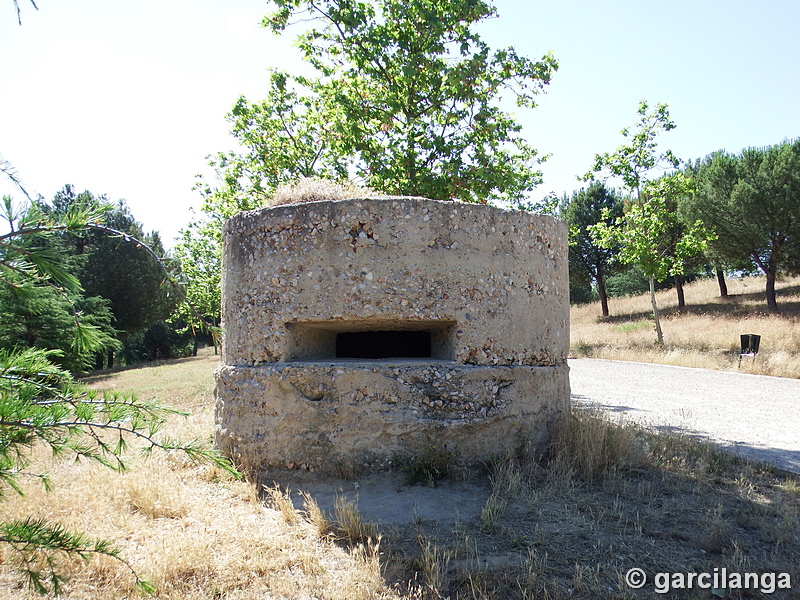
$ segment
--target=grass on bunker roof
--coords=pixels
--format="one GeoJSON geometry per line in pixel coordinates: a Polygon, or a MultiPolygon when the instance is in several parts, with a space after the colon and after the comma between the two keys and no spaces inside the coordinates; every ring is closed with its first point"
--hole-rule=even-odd
{"type": "MultiPolygon", "coordinates": [[[[619,599],[656,597],[652,584],[633,591],[623,581],[627,570],[641,567],[651,579],[660,572],[708,572],[725,567],[731,572],[788,572],[795,590],[778,590],[769,598],[796,598],[800,584],[800,489],[798,477],[733,457],[708,444],[686,437],[649,431],[635,425],[615,422],[591,409],[576,412],[559,429],[553,448],[538,462],[523,462],[507,456],[479,469],[449,473],[458,480],[484,483],[492,489],[477,517],[446,524],[418,519],[403,525],[379,527],[360,519],[357,505],[340,501],[335,515],[322,515],[312,499],[300,511],[285,500],[285,490],[266,490],[249,481],[235,481],[214,467],[198,466],[172,455],[157,454],[146,460],[133,458],[130,473],[119,475],[95,465],[56,460],[40,451],[36,465],[51,471],[54,490],[49,493],[30,485],[25,496],[7,495],[2,505],[6,520],[25,515],[44,516],[96,537],[110,539],[140,575],[156,584],[158,599],[341,599],[406,598],[619,599]]],[[[207,352],[197,358],[102,374],[89,380],[90,385],[135,391],[189,413],[188,418],[173,417],[166,433],[186,439],[210,437],[213,426],[212,372],[218,362],[207,352]]],[[[111,559],[64,561],[68,581],[65,597],[86,599],[139,598],[128,569],[111,559]]],[[[27,597],[5,547],[0,555],[0,600],[27,597]]],[[[672,590],[676,598],[713,598],[709,589],[672,590]]],[[[724,598],[763,597],[759,591],[726,590],[724,598]]]]}

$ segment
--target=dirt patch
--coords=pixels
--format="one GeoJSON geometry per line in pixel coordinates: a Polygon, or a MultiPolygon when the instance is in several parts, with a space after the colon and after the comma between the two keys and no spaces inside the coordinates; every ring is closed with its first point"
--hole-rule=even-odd
{"type": "Polygon", "coordinates": [[[352,502],[356,505],[363,520],[383,526],[402,526],[422,522],[451,526],[456,523],[469,521],[479,518],[481,510],[491,493],[491,485],[486,477],[474,477],[458,481],[446,480],[438,482],[436,486],[422,485],[408,485],[406,474],[395,472],[384,472],[370,475],[352,480],[328,479],[317,481],[289,474],[275,474],[261,479],[266,486],[276,482],[289,491],[296,509],[302,510],[305,498],[300,492],[306,492],[331,519],[334,515],[334,504],[337,498],[352,502]]]}

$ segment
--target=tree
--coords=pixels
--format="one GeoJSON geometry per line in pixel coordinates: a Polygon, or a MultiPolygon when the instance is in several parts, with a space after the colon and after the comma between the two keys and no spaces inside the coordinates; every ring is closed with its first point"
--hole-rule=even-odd
{"type": "MultiPolygon", "coordinates": [[[[720,233],[710,220],[702,218],[702,214],[698,209],[698,203],[705,193],[702,180],[705,174],[712,155],[705,159],[686,164],[683,171],[695,181],[696,194],[683,198],[679,206],[679,216],[685,222],[701,220],[714,235],[709,241],[705,254],[706,258],[711,264],[715,273],[720,292],[720,297],[728,297],[728,291],[725,276],[725,270],[748,270],[753,268],[752,262],[745,256],[737,256],[732,258],[730,253],[726,251],[724,237],[720,238],[720,233]]],[[[726,172],[722,179],[717,179],[718,183],[723,185],[723,189],[730,190],[736,180],[735,168],[728,170],[723,168],[726,172]]]]}
{"type": "Polygon", "coordinates": [[[270,76],[266,100],[249,104],[245,97],[240,97],[226,118],[231,125],[231,134],[243,150],[240,154],[235,152],[220,153],[210,158],[209,165],[215,169],[219,183],[213,187],[201,179],[196,187],[204,197],[203,211],[220,221],[240,211],[263,206],[279,185],[298,178],[315,176],[336,179],[347,178],[347,159],[334,153],[320,98],[302,84],[307,80],[274,71],[270,76]]]}
{"type": "Polygon", "coordinates": [[[105,224],[123,235],[110,235],[101,231],[91,232],[87,243],[89,257],[79,277],[87,293],[107,298],[110,302],[114,318],[114,325],[126,337],[142,331],[152,324],[168,317],[177,300],[169,286],[165,287],[165,274],[161,265],[140,249],[136,243],[130,243],[130,238],[135,238],[143,242],[159,256],[164,256],[165,252],[157,233],[144,234],[140,223],[136,222],[123,200],[106,213],[105,224]]]}
{"type": "MultiPolygon", "coordinates": [[[[169,283],[164,267],[166,259],[154,260],[153,253],[162,258],[166,254],[157,232],[145,235],[140,224],[135,219],[123,199],[112,205],[104,196],[96,197],[88,191],[76,193],[72,186],[67,185],[54,196],[51,204],[41,200],[36,203],[42,212],[57,218],[71,210],[94,210],[103,205],[104,228],[87,229],[78,232],[64,231],[48,243],[59,244],[60,252],[66,254],[70,270],[77,276],[86,295],[100,297],[108,300],[113,316],[113,325],[122,341],[129,341],[152,325],[165,320],[179,300],[179,296],[169,283]]],[[[113,348],[108,348],[109,366],[113,366],[113,348]]]]}
{"type": "Polygon", "coordinates": [[[574,193],[568,200],[561,216],[569,228],[570,236],[569,259],[571,275],[574,270],[584,274],[595,282],[601,303],[603,317],[609,316],[608,297],[605,282],[608,275],[612,273],[620,248],[616,246],[606,247],[600,246],[592,236],[590,227],[604,221],[609,228],[623,215],[621,199],[612,191],[599,182],[594,182],[587,188],[574,193]]]}
{"type": "Polygon", "coordinates": [[[185,289],[185,300],[176,307],[173,317],[185,321],[195,340],[194,354],[196,353],[198,334],[203,331],[210,331],[216,354],[218,343],[218,330],[221,314],[221,229],[216,222],[203,222],[195,221],[181,232],[181,238],[175,248],[175,258],[180,265],[181,275],[185,289]]]}
{"type": "MultiPolygon", "coordinates": [[[[59,351],[19,347],[0,350],[0,497],[8,488],[17,493],[24,493],[22,482],[32,478],[48,485],[46,473],[30,472],[30,452],[34,446],[44,444],[57,456],[89,459],[116,470],[126,469],[125,453],[131,440],[138,439],[146,453],[155,448],[182,451],[195,460],[211,461],[235,474],[229,463],[220,455],[197,440],[186,443],[157,436],[166,418],[175,411],[150,402],[112,392],[95,393],[76,383],[68,372],[52,363],[59,351]]],[[[24,209],[17,209],[9,197],[3,201],[8,230],[0,236],[0,287],[17,292],[37,292],[43,287],[65,294],[80,294],[78,279],[66,269],[49,244],[40,241],[67,232],[78,234],[88,228],[100,229],[104,207],[75,205],[57,218],[44,212],[34,203],[24,209]]],[[[107,541],[90,539],[83,534],[71,532],[48,520],[28,518],[20,521],[7,521],[0,518],[0,542],[10,548],[7,559],[14,562],[32,590],[41,593],[51,592],[58,594],[63,579],[59,573],[59,556],[88,558],[101,553],[125,561],[107,541]]],[[[79,311],[75,311],[74,347],[91,352],[98,342],[97,327],[82,323],[79,311]]],[[[151,586],[137,577],[137,582],[143,589],[152,590],[151,586]]]]}
{"type": "Polygon", "coordinates": [[[97,297],[85,298],[79,295],[61,292],[48,286],[21,286],[20,278],[13,278],[18,285],[0,287],[0,348],[11,350],[17,347],[31,347],[59,351],[58,355],[53,357],[54,362],[70,372],[82,372],[92,367],[95,359],[94,353],[98,351],[106,352],[120,349],[121,345],[115,336],[116,332],[111,325],[112,315],[105,299],[97,297]],[[76,314],[80,316],[81,324],[93,327],[96,332],[96,341],[90,350],[74,347],[74,342],[76,323],[76,314]]]}
{"type": "Polygon", "coordinates": [[[800,266],[800,139],[764,148],[748,148],[735,155],[721,151],[711,155],[692,170],[699,192],[685,203],[684,211],[690,218],[699,219],[717,236],[711,249],[721,260],[740,265],[744,262],[754,265],[765,274],[768,312],[779,312],[774,284],[781,269],[797,271],[800,266]]]}
{"type": "Polygon", "coordinates": [[[520,124],[496,105],[504,92],[512,93],[519,107],[535,108],[534,98],[548,84],[558,64],[550,53],[537,62],[518,55],[513,48],[493,51],[474,30],[479,23],[498,14],[488,2],[452,0],[381,0],[372,4],[348,0],[274,0],[277,10],[263,21],[275,33],[282,33],[293,16],[309,17],[311,25],[297,39],[305,58],[321,76],[305,80],[320,101],[335,153],[350,160],[359,178],[368,186],[390,193],[474,202],[519,201],[540,181],[537,152],[519,136],[520,124]]]}
{"type": "Polygon", "coordinates": [[[657,152],[657,134],[675,129],[666,104],[658,104],[652,112],[648,112],[648,103],[642,100],[637,111],[640,117],[635,129],[622,129],[622,135],[631,142],[619,147],[615,152],[596,155],[593,170],[585,176],[590,180],[595,173],[605,171],[621,179],[632,195],[631,203],[623,218],[617,221],[618,227],[610,227],[602,222],[591,228],[599,244],[609,247],[616,244],[621,248],[620,259],[624,263],[637,265],[649,279],[650,296],[658,344],[664,344],[655,294],[655,280],[682,273],[684,259],[703,250],[705,235],[698,225],[690,228],[676,240],[671,238],[678,220],[676,212],[669,210],[668,203],[692,191],[690,178],[680,173],[651,180],[647,177],[655,170],[667,167],[677,168],[680,162],[671,151],[657,152]]]}

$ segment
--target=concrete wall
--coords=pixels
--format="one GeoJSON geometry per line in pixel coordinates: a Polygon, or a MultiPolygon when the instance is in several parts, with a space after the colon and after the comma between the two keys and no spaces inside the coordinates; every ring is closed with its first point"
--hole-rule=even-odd
{"type": "Polygon", "coordinates": [[[223,450],[253,469],[295,466],[327,470],[332,461],[353,461],[363,468],[384,468],[397,452],[412,452],[437,439],[470,462],[545,441],[554,416],[568,407],[568,285],[566,228],[554,218],[492,207],[412,198],[380,198],[289,205],[242,213],[227,221],[224,231],[223,280],[223,365],[217,374],[217,442],[223,450]],[[421,331],[430,335],[430,357],[404,357],[387,360],[337,359],[337,334],[365,331],[421,331]]]}

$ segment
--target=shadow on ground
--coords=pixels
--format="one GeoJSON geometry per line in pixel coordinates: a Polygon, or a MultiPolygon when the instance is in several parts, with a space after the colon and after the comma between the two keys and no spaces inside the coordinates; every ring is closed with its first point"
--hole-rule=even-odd
{"type": "Polygon", "coordinates": [[[441,524],[453,525],[458,522],[478,518],[491,492],[491,488],[485,476],[475,476],[459,481],[447,480],[439,481],[435,487],[423,485],[409,485],[405,474],[396,472],[386,472],[368,475],[351,480],[333,479],[316,480],[310,476],[299,477],[295,474],[275,473],[260,478],[267,488],[277,483],[290,492],[296,509],[302,510],[304,501],[301,491],[309,494],[328,517],[332,517],[334,513],[334,504],[337,498],[356,503],[359,513],[363,520],[381,525],[407,525],[423,521],[434,521],[441,524]]]}

